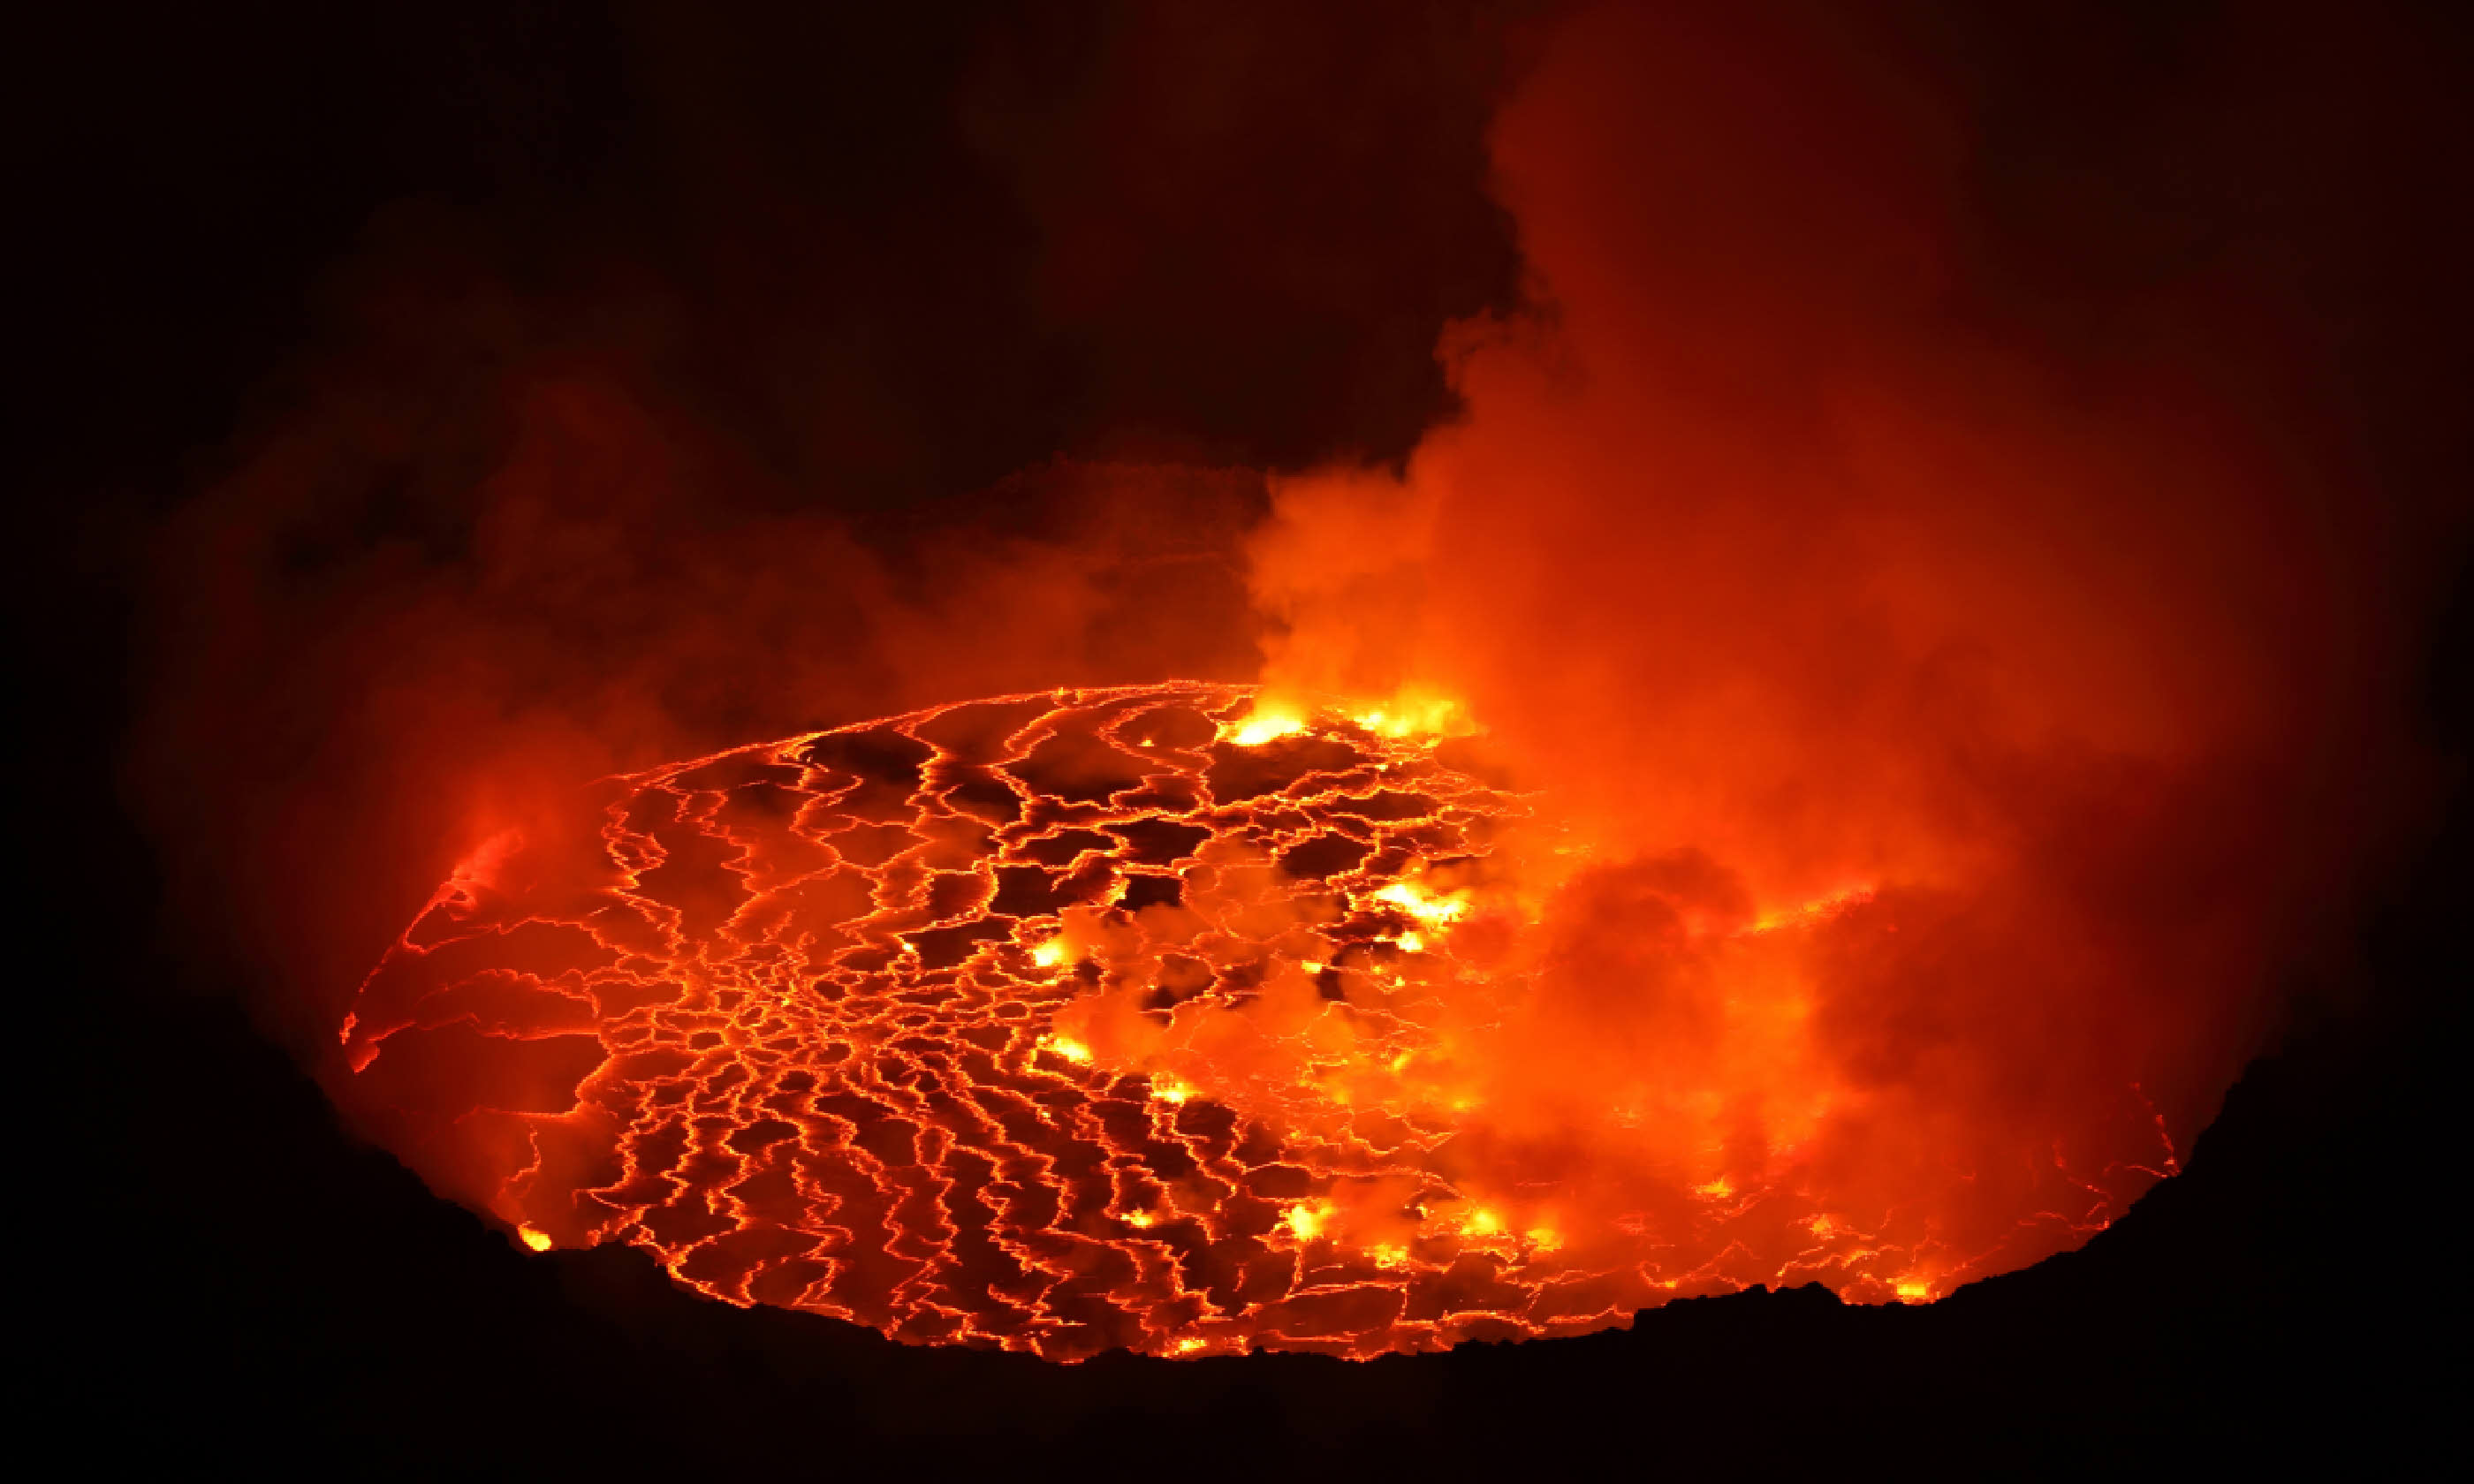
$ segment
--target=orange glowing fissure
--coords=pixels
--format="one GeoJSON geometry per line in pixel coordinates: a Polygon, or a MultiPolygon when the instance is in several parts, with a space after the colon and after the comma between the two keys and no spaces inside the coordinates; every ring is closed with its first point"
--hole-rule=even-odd
{"type": "MultiPolygon", "coordinates": [[[[1837,1094],[1795,1068],[1800,990],[1761,958],[1734,991],[1774,1108],[1758,1159],[1710,1134],[1652,1191],[1566,1161],[1535,1171],[1465,1149],[1524,1147],[1489,1125],[1495,1031],[1529,990],[1533,965],[1507,950],[1536,913],[1502,867],[1531,804],[1456,767],[1448,718],[1274,705],[1249,686],[1176,682],[970,702],[710,756],[602,783],[600,828],[566,850],[499,838],[455,874],[369,976],[341,1033],[358,1097],[379,1133],[439,1188],[488,1209],[530,1250],[621,1241],[651,1251],[678,1281],[721,1301],[813,1309],[915,1342],[992,1345],[1071,1361],[1115,1347],[1183,1358],[1269,1347],[1357,1356],[1606,1328],[1669,1298],[1817,1280],[1856,1302],[1922,1301],[2025,1258],[1955,1247],[1925,1199],[1848,1209],[1798,1150],[1837,1094]]],[[[1757,955],[1868,900],[1861,888],[1736,923],[1715,952],[1757,955]]],[[[2003,1218],[2074,1243],[2108,1221],[2137,1189],[2073,1176],[2082,1207],[2003,1218]]],[[[1609,1089],[1590,1137],[1606,1149],[1699,1106],[1609,1089]]]]}

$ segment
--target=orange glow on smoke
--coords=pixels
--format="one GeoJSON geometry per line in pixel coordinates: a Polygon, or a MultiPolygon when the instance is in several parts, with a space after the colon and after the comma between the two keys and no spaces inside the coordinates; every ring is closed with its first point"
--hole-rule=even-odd
{"type": "Polygon", "coordinates": [[[1282,735],[1248,737],[1249,688],[1180,683],[967,703],[687,762],[602,784],[597,839],[555,856],[500,842],[455,873],[366,983],[343,1033],[357,1101],[425,1175],[495,1210],[534,1250],[621,1240],[650,1249],[679,1280],[722,1300],[814,1308],[914,1341],[988,1342],[1069,1360],[1116,1345],[1172,1356],[1259,1346],[1353,1355],[1599,1328],[1673,1296],[1817,1279],[1858,1302],[1930,1297],[1920,1274],[1998,1271],[2101,1227],[2155,1177],[2167,1152],[2133,1089],[2113,1089],[2116,1117],[1981,1138],[1875,1078],[1828,1043],[1828,998],[1895,962],[1903,927],[1929,930],[1939,907],[1880,890],[1766,912],[1709,863],[1686,856],[1617,869],[1561,866],[1529,802],[1472,777],[1481,760],[1440,736],[1393,737],[1339,709],[1296,712],[1282,735]],[[1657,1042],[1594,1055],[1568,1038],[1566,998],[1593,994],[1612,951],[1638,992],[1676,1001],[1657,1042]],[[1566,919],[1614,898],[1627,911],[1619,947],[1574,941],[1566,919]]]}

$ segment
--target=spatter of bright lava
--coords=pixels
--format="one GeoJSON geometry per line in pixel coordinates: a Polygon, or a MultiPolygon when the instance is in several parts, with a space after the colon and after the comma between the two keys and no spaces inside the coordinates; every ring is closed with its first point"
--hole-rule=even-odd
{"type": "Polygon", "coordinates": [[[602,826],[570,848],[501,840],[458,870],[366,980],[341,1039],[382,1136],[443,1188],[494,1210],[536,1250],[621,1240],[650,1250],[679,1281],[721,1301],[815,1309],[911,1341],[989,1344],[1074,1360],[1114,1346],[1172,1356],[1273,1347],[1356,1356],[1604,1328],[1674,1296],[1819,1279],[1852,1299],[1927,1298],[1949,1284],[1917,1276],[1925,1243],[1813,1209],[1780,1242],[1749,1224],[1787,1225],[1722,1179],[1693,1188],[1694,1210],[1558,1230],[1553,1191],[1478,1188],[1444,1156],[1471,1114],[1449,1044],[1521,984],[1457,950],[1486,921],[1490,854],[1526,804],[1454,765],[1454,744],[1384,716],[1269,711],[1251,687],[1179,682],[961,703],[604,780],[602,826]]]}

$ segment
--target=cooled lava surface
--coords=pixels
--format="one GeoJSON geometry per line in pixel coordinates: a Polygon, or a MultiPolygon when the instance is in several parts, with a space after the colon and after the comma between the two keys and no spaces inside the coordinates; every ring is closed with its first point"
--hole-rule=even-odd
{"type": "MultiPolygon", "coordinates": [[[[370,975],[342,1032],[356,1109],[435,1188],[495,1214],[534,1249],[627,1241],[712,1298],[822,1311],[914,1342],[992,1345],[1071,1361],[1115,1347],[1177,1357],[1270,1347],[1358,1356],[1605,1328],[1675,1296],[1818,1279],[1856,1301],[1933,1297],[1977,1254],[1936,1252],[1930,1208],[1852,1209],[1789,1160],[1758,1186],[1686,1170],[1647,1194],[1570,1159],[1519,1161],[1542,1144],[1487,1125],[1491,1029],[1535,976],[1516,944],[1538,909],[1509,868],[1507,839],[1536,826],[1523,797],[1484,779],[1466,744],[1381,715],[1272,708],[1251,687],[1184,682],[974,701],[709,756],[597,784],[570,836],[500,837],[459,869],[370,975]]],[[[2137,1190],[2087,1180],[2082,1209],[2004,1216],[2053,1230],[2043,1250],[2083,1238],[2137,1190]]],[[[1728,953],[1866,908],[1860,898],[1723,931],[1728,953]]],[[[1641,1115],[1609,1103],[1607,1131],[1641,1115]]]]}

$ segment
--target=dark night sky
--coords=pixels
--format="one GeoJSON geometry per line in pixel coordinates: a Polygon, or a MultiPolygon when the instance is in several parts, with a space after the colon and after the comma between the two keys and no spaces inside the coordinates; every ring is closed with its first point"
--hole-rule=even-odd
{"type": "MultiPolygon", "coordinates": [[[[21,651],[45,726],[29,740],[36,946],[20,992],[65,1005],[72,1089],[28,1124],[47,1258],[20,1269],[73,1323],[47,1361],[86,1457],[545,1476],[772,1462],[822,1477],[863,1454],[931,1478],[966,1460],[1214,1476],[1518,1461],[1611,1443],[1639,1469],[1811,1462],[2013,1472],[2276,1460],[2305,1441],[2405,1451],[2443,1430],[2449,1327],[2436,1231],[2448,1060],[2433,1031],[2466,981],[2464,806],[2436,805],[2367,914],[2358,968],[2298,981],[2285,1027],[2175,1180],[2085,1251],[1916,1311],[1843,1310],[1817,1291],[1680,1304],[1622,1334],[1352,1368],[1300,1357],[1049,1369],[1020,1357],[901,1351],[825,1320],[692,1302],[625,1252],[532,1258],[336,1128],[317,1089],[252,1021],[247,933],[201,929],[198,871],[124,802],[123,744],[146,709],[163,532],[318,392],[341,386],[401,408],[405,449],[279,533],[304,585],[397,542],[450,568],[475,535],[469,477],[505,437],[491,397],[509,366],[605,371],[714,441],[745,474],[645,518],[707,532],[786,512],[833,518],[895,573],[930,540],[1050,536],[1077,513],[1005,477],[1060,456],[1300,468],[1334,458],[1398,459],[1453,405],[1432,349],[1445,323],[1524,302],[1513,226],[1486,194],[1485,127],[1547,12],[1501,7],[294,5],[93,9],[47,15],[14,43],[20,392],[21,651]]],[[[2454,533],[2468,483],[2462,55],[2438,8],[2359,8],[2320,44],[2307,6],[1963,5],[1839,8],[1849,36],[1966,98],[1978,290],[2060,335],[2106,336],[2105,310],[2224,261],[2292,287],[2313,316],[2326,431],[2375,499],[2454,533]]],[[[2464,583],[2418,610],[2428,740],[2460,760],[2469,743],[2464,583]]]]}

